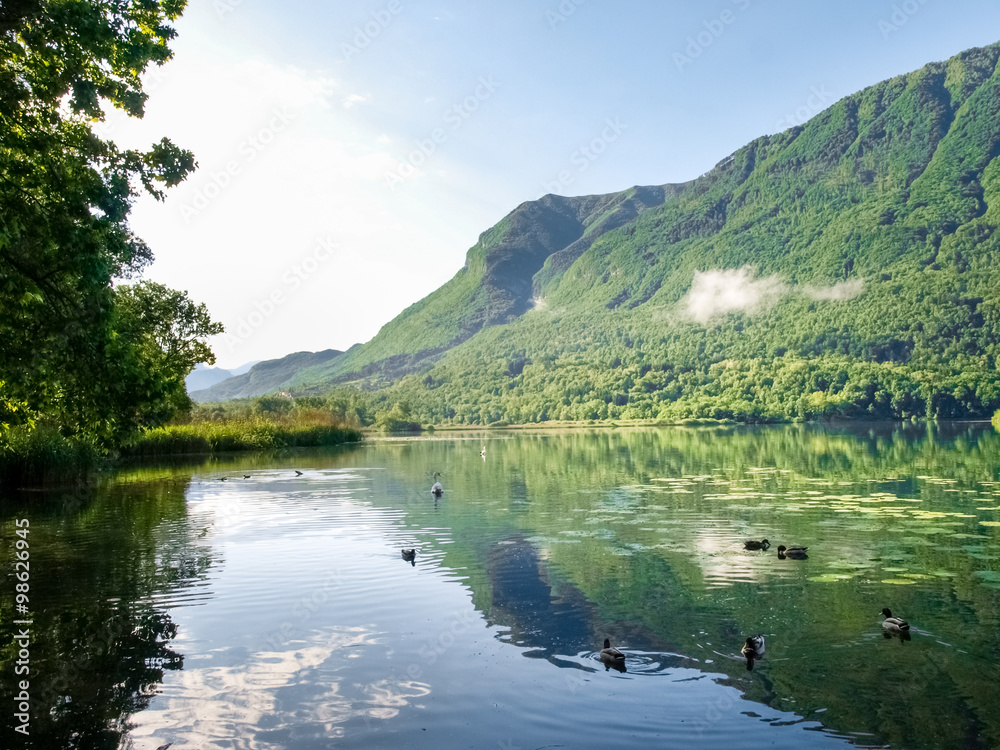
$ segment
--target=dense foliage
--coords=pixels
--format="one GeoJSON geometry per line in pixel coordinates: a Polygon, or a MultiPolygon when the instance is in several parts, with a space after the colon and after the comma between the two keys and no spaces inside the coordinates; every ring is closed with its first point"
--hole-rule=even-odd
{"type": "Polygon", "coordinates": [[[754,140],[692,183],[581,198],[551,196],[523,205],[481,237],[457,277],[386,325],[373,340],[322,366],[304,370],[283,387],[316,395],[347,384],[377,393],[367,401],[404,404],[416,420],[439,423],[480,424],[553,420],[727,418],[752,421],[822,417],[989,418],[1000,405],[997,364],[1000,347],[1000,126],[1000,46],[992,45],[881,83],[841,100],[804,126],[754,140]]]}
{"type": "Polygon", "coordinates": [[[94,128],[110,106],[141,118],[145,100],[140,77],[150,65],[160,65],[170,58],[171,25],[184,8],[183,0],[104,3],[93,0],[25,0],[0,7],[0,404],[0,457],[5,468],[21,443],[42,428],[74,443],[104,451],[121,445],[142,428],[161,423],[188,403],[182,379],[197,361],[215,361],[203,338],[221,331],[204,309],[180,293],[155,284],[116,285],[115,280],[134,277],[152,260],[150,249],[130,230],[128,219],[132,203],[143,190],[161,199],[164,189],[180,182],[195,167],[193,155],[164,139],[145,150],[123,150],[96,135],[94,128]]]}

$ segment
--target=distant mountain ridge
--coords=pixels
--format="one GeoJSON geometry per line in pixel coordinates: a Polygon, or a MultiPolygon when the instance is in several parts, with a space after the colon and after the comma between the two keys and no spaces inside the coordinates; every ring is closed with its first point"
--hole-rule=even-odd
{"type": "Polygon", "coordinates": [[[221,401],[237,398],[257,397],[278,389],[298,372],[306,368],[323,364],[342,354],[341,351],[329,349],[319,352],[297,352],[278,359],[264,361],[253,364],[247,372],[224,379],[206,388],[190,391],[189,395],[196,402],[221,401]]]}
{"type": "Polygon", "coordinates": [[[189,393],[194,391],[208,388],[227,379],[246,372],[259,361],[253,361],[232,369],[226,369],[199,364],[195,368],[185,379],[186,388],[189,393]]]}
{"type": "Polygon", "coordinates": [[[701,416],[782,419],[816,416],[981,416],[1000,406],[997,366],[1000,350],[1000,46],[994,43],[871,86],[837,102],[802,126],[755,139],[691,182],[571,198],[551,195],[522,204],[482,235],[455,277],[386,324],[370,342],[352,347],[341,356],[297,370],[281,386],[297,393],[319,393],[350,384],[405,405],[423,421],[474,423],[701,416]]]}

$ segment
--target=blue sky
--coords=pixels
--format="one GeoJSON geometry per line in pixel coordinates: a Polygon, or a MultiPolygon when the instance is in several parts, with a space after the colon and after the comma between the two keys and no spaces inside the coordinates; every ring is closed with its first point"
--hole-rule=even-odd
{"type": "Polygon", "coordinates": [[[453,277],[480,233],[522,202],[549,192],[582,195],[692,179],[750,140],[796,124],[865,86],[1000,39],[1000,4],[983,0],[851,0],[823,3],[782,0],[721,0],[682,2],[571,0],[456,2],[403,0],[267,3],[256,0],[194,0],[177,26],[174,60],[146,79],[150,98],[142,123],[111,114],[102,131],[126,145],[144,145],[165,135],[196,153],[200,169],[162,203],[144,199],[135,206],[132,225],[157,255],[146,276],[188,292],[228,328],[212,342],[221,367],[298,351],[341,348],[370,339],[385,322],[453,277]]]}

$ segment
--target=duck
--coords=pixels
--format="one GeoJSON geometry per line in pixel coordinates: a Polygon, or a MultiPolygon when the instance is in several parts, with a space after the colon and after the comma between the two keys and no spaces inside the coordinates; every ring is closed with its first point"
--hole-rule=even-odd
{"type": "Polygon", "coordinates": [[[623,664],[625,659],[625,654],[616,648],[612,647],[608,638],[605,638],[604,642],[604,646],[600,654],[601,661],[613,664],[623,664]]]}
{"type": "Polygon", "coordinates": [[[752,550],[767,550],[770,545],[769,541],[766,538],[760,541],[754,541],[752,540],[743,542],[745,549],[752,550]]]}
{"type": "Polygon", "coordinates": [[[755,635],[747,638],[745,643],[741,650],[741,652],[747,660],[747,667],[748,671],[752,670],[754,661],[761,658],[765,652],[765,641],[763,635],[755,635]]]}
{"type": "Polygon", "coordinates": [[[748,658],[758,658],[762,657],[765,651],[765,640],[763,635],[755,635],[747,638],[745,643],[741,650],[744,656],[748,658]]]}
{"type": "Polygon", "coordinates": [[[440,497],[443,493],[443,486],[439,480],[440,472],[435,472],[434,477],[435,481],[431,489],[432,494],[436,497],[440,497]]]}
{"type": "Polygon", "coordinates": [[[250,479],[251,477],[251,475],[243,475],[243,479],[250,479]]]}
{"type": "Polygon", "coordinates": [[[884,618],[882,625],[885,630],[892,632],[906,632],[910,630],[910,624],[903,619],[893,616],[889,608],[883,608],[882,611],[884,618]]]}
{"type": "Polygon", "coordinates": [[[783,559],[787,558],[792,559],[807,559],[808,555],[806,553],[807,547],[794,547],[788,548],[783,545],[779,545],[778,550],[778,558],[783,559]]]}
{"type": "Polygon", "coordinates": [[[411,549],[401,549],[401,555],[402,559],[411,563],[411,565],[415,565],[415,556],[416,552],[415,547],[411,549]]]}
{"type": "Polygon", "coordinates": [[[295,474],[296,476],[300,476],[303,475],[303,472],[299,470],[295,470],[295,474]]]}

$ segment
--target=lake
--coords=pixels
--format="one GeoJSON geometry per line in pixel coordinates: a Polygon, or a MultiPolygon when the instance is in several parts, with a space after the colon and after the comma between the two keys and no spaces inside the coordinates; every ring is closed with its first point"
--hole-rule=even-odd
{"type": "Polygon", "coordinates": [[[14,728],[18,618],[30,617],[30,735],[34,748],[283,748],[800,747],[988,748],[1000,746],[1000,435],[985,425],[709,427],[446,433],[274,456],[234,455],[208,461],[128,467],[98,486],[6,496],[0,520],[0,692],[6,705],[4,748],[28,747],[14,728]],[[16,541],[30,542],[30,613],[15,613],[16,541]],[[886,633],[881,626],[883,606],[912,623],[908,639],[886,633]],[[764,634],[767,652],[749,670],[739,648],[752,635],[764,634]],[[605,637],[626,654],[625,672],[607,668],[598,657],[605,637]],[[778,559],[777,545],[808,546],[808,559],[778,559]],[[769,550],[745,551],[742,541],[767,537],[769,550]],[[429,492],[437,472],[445,490],[439,499],[429,492]]]}

